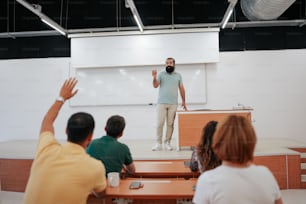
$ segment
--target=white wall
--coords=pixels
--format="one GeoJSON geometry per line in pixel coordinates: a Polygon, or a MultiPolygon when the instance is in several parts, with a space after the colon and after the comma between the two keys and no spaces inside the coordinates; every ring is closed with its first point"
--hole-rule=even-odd
{"type": "MultiPolygon", "coordinates": [[[[189,106],[189,109],[205,108],[216,109],[230,109],[239,103],[254,108],[253,115],[254,124],[259,138],[291,138],[305,141],[306,137],[306,98],[305,83],[306,74],[305,63],[306,49],[302,50],[261,51],[227,52],[220,54],[220,62],[215,64],[207,64],[207,104],[200,106],[189,106]]],[[[47,59],[5,60],[0,61],[0,129],[1,133],[0,141],[20,139],[37,139],[41,119],[57,95],[61,84],[65,78],[69,76],[69,58],[49,58],[47,59]]],[[[153,139],[155,134],[155,106],[113,106],[71,107],[66,103],[56,122],[56,133],[58,139],[66,139],[64,132],[67,119],[73,113],[79,111],[87,111],[94,115],[96,122],[95,138],[104,134],[103,130],[107,117],[113,114],[120,114],[126,117],[127,123],[124,139],[153,139]]],[[[177,123],[173,137],[177,137],[177,123]]]]}
{"type": "Polygon", "coordinates": [[[207,85],[208,101],[207,106],[210,108],[230,108],[238,103],[254,108],[252,116],[258,137],[266,138],[270,137],[277,138],[295,138],[305,141],[306,137],[306,128],[305,124],[306,108],[306,93],[305,89],[306,83],[305,79],[306,77],[305,61],[306,49],[300,50],[262,51],[232,52],[221,53],[220,62],[216,64],[211,64],[207,66],[207,85]]]}

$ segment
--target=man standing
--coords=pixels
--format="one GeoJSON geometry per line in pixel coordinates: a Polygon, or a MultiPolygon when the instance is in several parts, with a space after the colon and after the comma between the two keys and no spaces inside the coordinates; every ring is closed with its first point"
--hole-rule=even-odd
{"type": "Polygon", "coordinates": [[[59,96],[52,105],[46,114],[42,122],[36,153],[31,169],[30,176],[26,188],[24,199],[24,204],[39,204],[37,203],[49,204],[62,203],[85,204],[91,191],[95,194],[103,195],[106,185],[105,169],[102,163],[86,154],[85,149],[92,139],[94,127],[94,119],[90,114],[82,112],[73,114],[69,119],[67,124],[66,133],[68,137],[68,141],[62,145],[54,138],[54,122],[64,102],[74,96],[78,92],[73,90],[78,81],[74,78],[70,78],[65,81],[61,88],[59,96]]]}
{"type": "Polygon", "coordinates": [[[153,88],[159,88],[158,99],[157,104],[157,143],[152,147],[152,151],[157,151],[162,150],[162,145],[163,127],[166,119],[167,128],[164,142],[164,148],[169,151],[173,150],[170,144],[172,136],[174,124],[175,117],[177,109],[178,99],[178,89],[179,89],[182,101],[182,106],[184,110],[187,110],[185,99],[185,91],[183,83],[181,74],[175,71],[175,62],[174,58],[166,58],[166,67],[165,71],[160,72],[157,77],[157,71],[155,70],[152,71],[153,81],[153,88]]]}

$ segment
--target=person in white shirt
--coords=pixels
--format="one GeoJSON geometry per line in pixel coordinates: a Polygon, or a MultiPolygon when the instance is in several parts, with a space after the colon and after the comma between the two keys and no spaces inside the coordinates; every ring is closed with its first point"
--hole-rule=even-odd
{"type": "Polygon", "coordinates": [[[249,120],[242,116],[230,115],[220,127],[218,123],[217,130],[213,138],[213,149],[215,153],[222,161],[222,165],[212,170],[206,171],[200,176],[197,182],[196,189],[193,199],[193,203],[198,204],[236,204],[240,203],[247,204],[283,204],[279,187],[272,173],[265,166],[258,166],[252,163],[256,141],[256,134],[249,120]]]}

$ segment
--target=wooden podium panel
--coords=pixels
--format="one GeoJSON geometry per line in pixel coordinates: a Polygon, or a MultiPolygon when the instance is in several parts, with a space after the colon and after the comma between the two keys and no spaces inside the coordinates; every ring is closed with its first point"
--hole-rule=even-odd
{"type": "Polygon", "coordinates": [[[226,116],[234,114],[246,117],[250,120],[251,120],[251,114],[250,109],[246,109],[248,110],[223,110],[218,111],[214,110],[200,111],[187,111],[177,112],[178,122],[178,131],[177,150],[181,149],[180,148],[180,147],[189,146],[189,147],[197,145],[200,139],[202,132],[203,127],[209,122],[209,121],[214,120],[219,122],[223,120],[226,116]]]}

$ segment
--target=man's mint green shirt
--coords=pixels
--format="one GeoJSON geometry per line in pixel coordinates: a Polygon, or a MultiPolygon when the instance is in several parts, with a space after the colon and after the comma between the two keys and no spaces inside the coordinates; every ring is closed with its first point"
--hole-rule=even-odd
{"type": "Polygon", "coordinates": [[[161,71],[163,72],[160,72],[157,78],[160,84],[158,95],[158,99],[157,103],[160,104],[177,104],[178,102],[178,90],[179,86],[183,84],[182,78],[181,74],[178,73],[174,71],[174,72],[170,74],[165,71],[161,71]]]}

